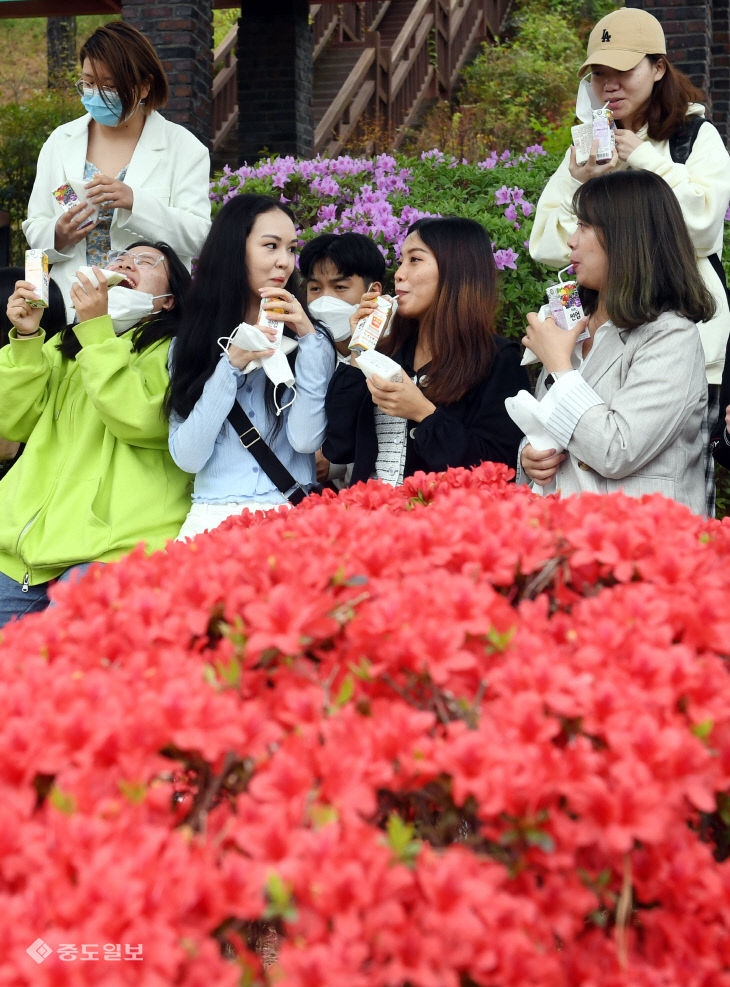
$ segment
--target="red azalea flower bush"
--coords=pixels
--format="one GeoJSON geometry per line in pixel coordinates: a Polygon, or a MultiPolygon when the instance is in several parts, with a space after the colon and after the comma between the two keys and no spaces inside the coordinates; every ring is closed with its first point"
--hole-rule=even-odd
{"type": "Polygon", "coordinates": [[[660,497],[539,498],[509,484],[507,468],[487,463],[477,470],[413,476],[399,489],[373,483],[307,500],[295,510],[230,520],[214,532],[146,558],[139,552],[56,591],[57,606],[5,628],[0,651],[0,985],[284,985],[288,987],[719,987],[730,984],[730,861],[725,861],[730,779],[730,522],[707,521],[660,497]],[[132,944],[143,947],[143,961],[83,961],[60,948],[71,944],[132,944]],[[45,960],[25,953],[40,937],[53,952],[45,960]]]}

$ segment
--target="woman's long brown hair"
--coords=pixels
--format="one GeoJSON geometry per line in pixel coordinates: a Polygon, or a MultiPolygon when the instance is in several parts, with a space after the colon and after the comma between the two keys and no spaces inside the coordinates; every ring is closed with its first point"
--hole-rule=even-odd
{"type": "Polygon", "coordinates": [[[672,65],[665,55],[648,55],[654,65],[660,58],[664,60],[666,68],[664,76],[655,83],[648,104],[635,122],[640,126],[646,123],[648,128],[648,137],[654,140],[666,140],[673,136],[684,123],[687,115],[690,103],[704,103],[705,97],[703,91],[696,87],[687,76],[672,65]]]}
{"type": "Polygon", "coordinates": [[[422,334],[431,354],[431,361],[422,388],[427,397],[437,405],[447,405],[458,401],[472,387],[488,375],[495,355],[495,326],[498,301],[497,286],[497,271],[488,234],[477,221],[456,217],[422,218],[411,225],[407,234],[416,233],[435,256],[439,274],[437,292],[432,308],[417,321],[395,313],[390,331],[378,348],[390,356],[398,351],[414,336],[422,334]]]}
{"type": "MultiPolygon", "coordinates": [[[[578,220],[593,228],[607,256],[608,268],[606,287],[601,296],[610,319],[619,329],[632,329],[656,319],[662,312],[675,311],[694,322],[707,321],[715,314],[715,304],[699,273],[694,251],[678,200],[669,185],[655,173],[639,169],[611,172],[591,179],[579,187],[573,197],[573,209],[578,220]]],[[[598,292],[581,287],[580,292],[586,314],[596,311],[598,304],[598,292]]]]}

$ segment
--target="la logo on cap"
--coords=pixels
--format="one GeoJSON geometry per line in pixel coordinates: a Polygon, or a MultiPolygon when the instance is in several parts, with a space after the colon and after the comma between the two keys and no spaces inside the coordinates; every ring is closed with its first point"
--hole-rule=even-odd
{"type": "Polygon", "coordinates": [[[602,33],[601,42],[603,43],[610,42],[611,40],[611,36],[609,32],[605,29],[604,29],[602,33]]]}

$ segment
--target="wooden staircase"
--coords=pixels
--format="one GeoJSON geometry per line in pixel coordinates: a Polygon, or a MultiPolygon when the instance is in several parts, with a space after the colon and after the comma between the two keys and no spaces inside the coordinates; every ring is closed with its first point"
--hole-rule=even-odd
{"type": "MultiPolygon", "coordinates": [[[[313,86],[312,105],[315,153],[337,156],[363,118],[392,135],[392,145],[397,148],[405,129],[411,126],[427,100],[453,94],[461,69],[480,41],[498,34],[509,10],[510,0],[370,0],[355,4],[309,3],[313,34],[313,86]]],[[[214,131],[212,156],[214,167],[236,159],[237,93],[235,48],[237,31],[234,27],[214,55],[213,114],[214,131]]]]}

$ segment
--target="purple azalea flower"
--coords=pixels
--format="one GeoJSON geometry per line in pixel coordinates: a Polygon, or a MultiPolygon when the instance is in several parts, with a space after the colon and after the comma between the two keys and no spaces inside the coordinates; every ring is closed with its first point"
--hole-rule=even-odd
{"type": "Polygon", "coordinates": [[[503,270],[506,268],[516,269],[516,262],[519,255],[511,248],[504,249],[499,249],[494,251],[494,258],[496,266],[499,270],[503,270]]]}

